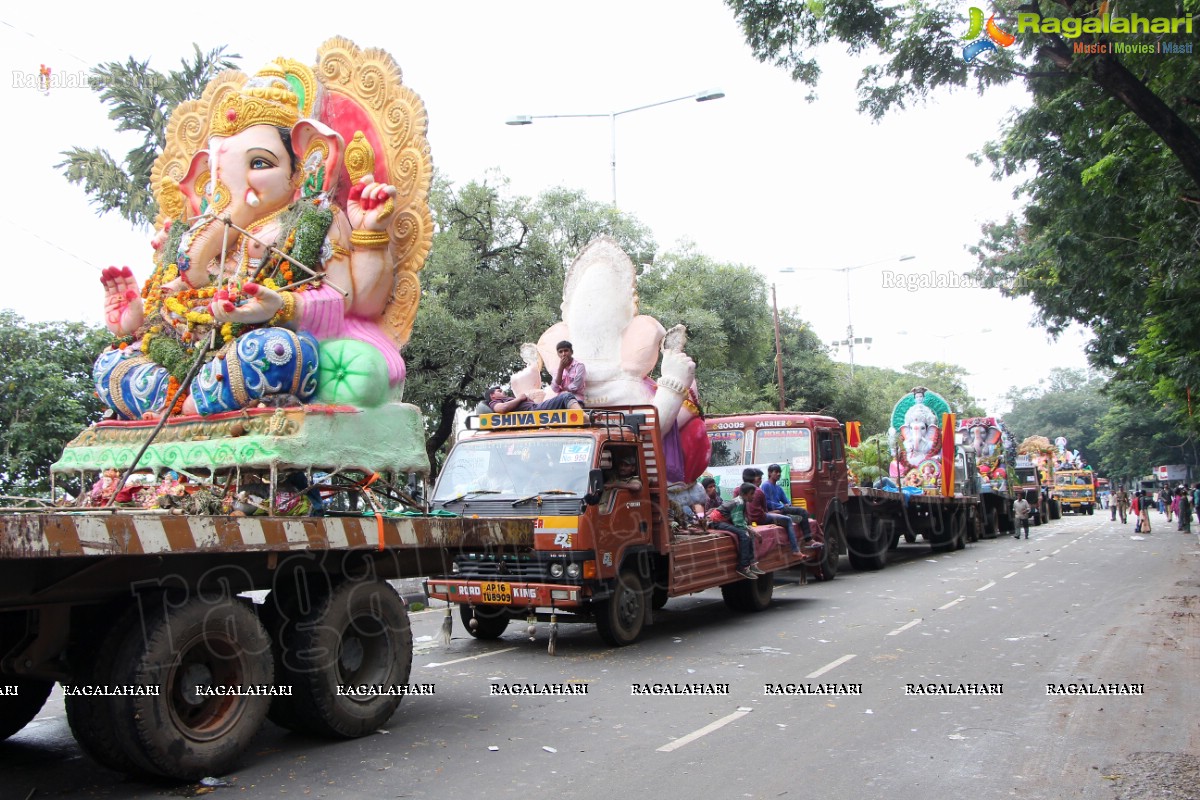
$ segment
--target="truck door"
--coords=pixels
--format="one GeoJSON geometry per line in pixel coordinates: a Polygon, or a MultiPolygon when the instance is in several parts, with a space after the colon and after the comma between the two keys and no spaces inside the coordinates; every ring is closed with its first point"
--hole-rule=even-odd
{"type": "Polygon", "coordinates": [[[598,505],[598,524],[595,530],[596,555],[601,577],[612,577],[620,565],[619,560],[624,549],[631,545],[650,541],[652,515],[644,465],[638,446],[621,444],[603,447],[600,457],[600,466],[605,476],[605,487],[598,505]],[[621,474],[622,464],[632,460],[636,465],[636,474],[632,477],[627,474],[621,474]]]}
{"type": "Polygon", "coordinates": [[[819,514],[817,521],[824,525],[829,500],[835,498],[838,487],[837,483],[839,470],[835,468],[836,456],[833,430],[825,428],[816,430],[816,468],[814,472],[813,482],[818,500],[818,508],[812,510],[814,516],[819,514]]]}

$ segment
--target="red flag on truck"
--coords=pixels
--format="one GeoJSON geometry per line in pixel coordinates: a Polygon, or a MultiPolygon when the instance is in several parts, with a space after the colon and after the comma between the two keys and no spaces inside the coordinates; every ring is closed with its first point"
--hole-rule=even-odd
{"type": "Polygon", "coordinates": [[[857,447],[861,445],[861,423],[857,421],[848,421],[845,423],[846,431],[846,436],[847,446],[852,447],[857,447]]]}
{"type": "Polygon", "coordinates": [[[942,414],[941,444],[942,448],[942,474],[943,478],[942,489],[943,496],[953,497],[955,493],[955,451],[956,447],[955,434],[956,429],[955,422],[955,414],[951,413],[942,414]]]}

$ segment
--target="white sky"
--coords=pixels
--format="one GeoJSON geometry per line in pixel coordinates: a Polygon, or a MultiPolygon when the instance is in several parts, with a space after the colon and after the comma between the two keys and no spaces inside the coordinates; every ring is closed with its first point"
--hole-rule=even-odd
{"type": "Polygon", "coordinates": [[[101,323],[100,269],[129,264],[141,280],[150,272],[149,232],[135,231],[115,214],[98,219],[79,188],[71,185],[52,167],[69,146],[105,146],[119,159],[137,140],[117,137],[96,94],[88,89],[53,89],[48,96],[18,86],[44,62],[60,75],[133,55],[166,72],[197,43],[205,50],[226,43],[248,73],[279,54],[311,62],[320,43],[333,34],[389,50],[428,107],[433,161],[455,183],[465,183],[495,168],[511,180],[511,193],[533,195],[557,185],[580,188],[601,202],[611,197],[609,119],[540,120],[522,128],[502,124],[514,114],[606,114],[719,86],[727,97],[702,104],[687,100],[617,118],[618,195],[620,207],[648,224],[663,249],[687,240],[712,258],[754,266],[778,284],[780,306],[796,307],[825,341],[844,338],[847,322],[846,275],[829,270],[914,255],[912,262],[879,264],[851,271],[854,333],[875,339],[871,349],[855,348],[855,363],[895,367],[917,360],[946,360],[971,370],[970,388],[991,410],[1010,385],[1034,385],[1052,366],[1085,367],[1081,332],[1052,344],[1042,330],[1031,328],[1032,306],[981,289],[884,289],[882,271],[961,273],[975,266],[965,248],[978,240],[980,225],[1013,210],[1012,190],[969,162],[1023,96],[1019,88],[937,95],[928,105],[893,114],[877,125],[856,111],[855,85],[861,65],[836,48],[825,52],[819,102],[810,104],[782,70],[755,62],[727,7],[718,0],[611,0],[601,3],[467,1],[432,3],[394,2],[361,7],[326,27],[310,4],[235,5],[231,22],[211,6],[184,16],[165,3],[124,2],[117,13],[91,3],[13,4],[0,13],[0,88],[10,189],[0,194],[0,223],[11,277],[3,303],[32,321],[70,318],[101,323]]]}

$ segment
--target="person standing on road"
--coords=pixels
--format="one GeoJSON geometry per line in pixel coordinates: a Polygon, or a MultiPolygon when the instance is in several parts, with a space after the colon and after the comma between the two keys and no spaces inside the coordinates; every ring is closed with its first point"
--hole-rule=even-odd
{"type": "Polygon", "coordinates": [[[1172,497],[1169,488],[1163,488],[1159,494],[1159,512],[1165,514],[1168,524],[1172,521],[1173,516],[1172,497]]]}
{"type": "Polygon", "coordinates": [[[1191,519],[1193,509],[1190,495],[1186,487],[1179,487],[1176,491],[1176,495],[1178,523],[1178,531],[1188,533],[1190,533],[1191,519]]]}
{"type": "Polygon", "coordinates": [[[1127,514],[1129,506],[1129,495],[1123,486],[1116,493],[1113,504],[1113,519],[1114,521],[1119,513],[1121,524],[1127,524],[1127,514]]]}
{"type": "Polygon", "coordinates": [[[1031,506],[1022,494],[1014,505],[1014,511],[1020,527],[1014,534],[1014,538],[1021,539],[1020,533],[1022,529],[1026,540],[1029,538],[1029,531],[1031,506]]]}
{"type": "Polygon", "coordinates": [[[1151,525],[1149,511],[1153,502],[1153,498],[1151,493],[1143,491],[1138,499],[1138,518],[1139,532],[1145,534],[1151,533],[1151,525]]]}

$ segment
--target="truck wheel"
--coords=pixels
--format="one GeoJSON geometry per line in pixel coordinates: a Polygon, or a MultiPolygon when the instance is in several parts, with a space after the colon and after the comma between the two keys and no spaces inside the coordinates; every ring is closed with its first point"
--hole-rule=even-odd
{"type": "Polygon", "coordinates": [[[745,579],[721,586],[722,595],[725,603],[732,610],[740,612],[758,612],[764,610],[770,606],[773,594],[774,575],[769,573],[758,577],[756,580],[745,579]]]}
{"type": "Polygon", "coordinates": [[[613,646],[626,646],[636,641],[642,633],[649,593],[643,579],[633,570],[627,567],[619,573],[612,596],[598,604],[596,622],[598,633],[605,642],[613,646]]]}
{"type": "Polygon", "coordinates": [[[265,720],[271,697],[197,693],[197,686],[220,691],[223,687],[255,687],[272,685],[273,667],[269,638],[253,611],[234,598],[208,602],[197,596],[176,607],[168,603],[145,611],[142,626],[132,626],[125,634],[114,655],[113,684],[152,688],[158,694],[109,698],[115,736],[135,765],[148,772],[182,781],[228,772],[265,720]]]}
{"type": "MultiPolygon", "coordinates": [[[[112,714],[112,704],[107,697],[68,695],[64,698],[67,721],[76,741],[88,756],[103,766],[116,771],[131,774],[146,774],[128,754],[127,748],[116,735],[112,714]]],[[[82,663],[78,671],[78,684],[100,686],[115,685],[113,678],[117,648],[123,641],[130,626],[140,626],[137,604],[134,604],[109,627],[89,637],[89,652],[79,654],[79,659],[82,663]]],[[[143,601],[161,604],[160,596],[143,595],[143,601]]]]}
{"type": "Polygon", "coordinates": [[[1049,518],[1052,520],[1057,520],[1062,518],[1062,507],[1058,501],[1050,501],[1050,509],[1049,518]]]}
{"type": "Polygon", "coordinates": [[[669,596],[667,587],[657,582],[651,591],[651,609],[658,610],[663,609],[669,600],[669,596]]]}
{"type": "Polygon", "coordinates": [[[986,510],[983,511],[984,532],[983,539],[995,539],[999,536],[1000,530],[1000,517],[999,510],[994,509],[990,513],[986,510]]]}
{"type": "Polygon", "coordinates": [[[402,701],[402,694],[346,694],[341,687],[367,686],[404,687],[408,685],[412,659],[412,636],[407,610],[394,588],[382,580],[343,582],[318,599],[307,613],[299,615],[287,638],[287,675],[293,687],[292,703],[302,731],[339,738],[355,738],[374,731],[387,722],[402,701]]]}
{"type": "Polygon", "coordinates": [[[857,547],[850,547],[848,555],[850,563],[856,570],[865,571],[875,571],[885,568],[887,561],[887,553],[892,543],[893,535],[892,525],[886,520],[879,518],[874,518],[869,529],[869,535],[864,539],[858,540],[857,547]]]}
{"type": "Polygon", "coordinates": [[[916,543],[917,539],[916,533],[910,530],[906,529],[903,534],[904,539],[906,543],[911,544],[916,543]]]}
{"type": "Polygon", "coordinates": [[[33,720],[44,705],[54,686],[54,681],[50,681],[26,678],[18,679],[4,678],[6,685],[15,686],[16,695],[0,694],[0,742],[17,733],[33,720]]]}
{"type": "Polygon", "coordinates": [[[816,565],[809,567],[812,576],[819,581],[829,581],[834,579],[837,574],[841,549],[841,543],[844,539],[840,520],[835,517],[830,519],[830,525],[822,528],[824,546],[821,561],[816,565]]]}
{"type": "Polygon", "coordinates": [[[459,604],[459,610],[460,620],[466,629],[473,637],[483,640],[492,640],[500,638],[506,630],[511,618],[507,607],[459,604]]]}
{"type": "Polygon", "coordinates": [[[1094,514],[1094,507],[1093,507],[1089,505],[1086,510],[1086,514],[1090,516],[1094,514]]]}

